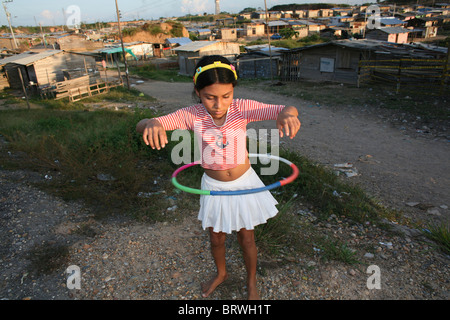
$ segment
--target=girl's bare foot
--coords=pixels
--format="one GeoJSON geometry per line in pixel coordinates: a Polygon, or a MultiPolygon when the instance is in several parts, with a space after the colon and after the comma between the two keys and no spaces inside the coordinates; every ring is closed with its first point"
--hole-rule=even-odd
{"type": "Polygon", "coordinates": [[[222,276],[221,275],[217,275],[209,281],[205,283],[202,284],[202,296],[205,298],[209,296],[216,288],[219,285],[228,279],[228,274],[226,274],[222,276]]]}
{"type": "Polygon", "coordinates": [[[258,291],[256,285],[248,285],[248,300],[260,300],[260,295],[259,297],[258,291]]]}

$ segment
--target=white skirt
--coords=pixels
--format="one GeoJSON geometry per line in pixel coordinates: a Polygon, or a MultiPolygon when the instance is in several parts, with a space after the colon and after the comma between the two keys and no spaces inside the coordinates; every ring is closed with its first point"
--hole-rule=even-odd
{"type": "MultiPolygon", "coordinates": [[[[200,195],[200,209],[198,218],[202,223],[203,230],[212,226],[214,232],[224,232],[229,234],[233,231],[238,231],[243,228],[249,230],[253,230],[256,225],[266,223],[268,219],[273,217],[279,212],[275,205],[279,204],[269,191],[241,195],[220,196],[200,195]]],[[[227,182],[217,180],[210,177],[205,173],[202,178],[201,187],[204,190],[211,190],[220,191],[249,189],[263,187],[264,184],[256,173],[253,168],[249,168],[249,170],[236,180],[227,182]]]]}

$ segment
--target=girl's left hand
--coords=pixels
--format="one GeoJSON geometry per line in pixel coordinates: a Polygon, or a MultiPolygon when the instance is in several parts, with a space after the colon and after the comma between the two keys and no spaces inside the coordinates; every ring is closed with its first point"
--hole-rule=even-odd
{"type": "Polygon", "coordinates": [[[283,137],[283,130],[284,128],[285,135],[290,137],[291,139],[294,138],[300,128],[301,124],[298,118],[298,112],[296,108],[292,106],[284,108],[282,112],[280,112],[276,121],[277,128],[278,128],[280,133],[280,137],[283,137]]]}

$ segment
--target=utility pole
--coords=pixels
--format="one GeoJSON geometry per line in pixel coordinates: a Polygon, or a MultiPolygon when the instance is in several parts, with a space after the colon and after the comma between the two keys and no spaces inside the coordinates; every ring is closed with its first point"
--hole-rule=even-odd
{"type": "Polygon", "coordinates": [[[120,20],[120,12],[119,12],[117,0],[115,0],[117,16],[118,24],[119,35],[121,43],[124,60],[126,77],[128,90],[130,90],[130,85],[129,76],[128,67],[127,63],[125,50],[123,40],[121,29],[120,20]]]}
{"type": "Polygon", "coordinates": [[[14,1],[12,0],[4,0],[3,2],[2,0],[3,7],[5,11],[5,12],[9,25],[12,36],[15,49],[18,49],[18,47],[13,30],[12,25],[11,27],[11,22],[10,18],[11,14],[8,11],[5,3],[8,3],[14,1]]]}
{"type": "Polygon", "coordinates": [[[272,85],[273,83],[273,75],[272,58],[272,54],[270,36],[269,17],[266,0],[264,0],[265,8],[266,19],[267,33],[269,49],[270,63],[271,79],[272,85]]]}
{"type": "MultiPolygon", "coordinates": [[[[39,23],[40,31],[44,47],[47,48],[46,40],[45,39],[45,35],[44,35],[41,23],[39,23]]],[[[34,18],[36,26],[38,26],[38,24],[35,15],[34,18]]]]}

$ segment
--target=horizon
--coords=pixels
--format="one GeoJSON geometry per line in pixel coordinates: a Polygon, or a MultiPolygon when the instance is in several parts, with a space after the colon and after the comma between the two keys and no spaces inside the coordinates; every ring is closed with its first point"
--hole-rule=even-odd
{"type": "MultiPolygon", "coordinates": [[[[45,27],[50,26],[67,25],[69,18],[80,17],[81,23],[112,22],[117,21],[115,0],[97,0],[94,7],[92,1],[82,0],[75,1],[71,0],[42,0],[38,2],[21,0],[15,0],[8,2],[3,1],[11,17],[11,23],[13,27],[32,27],[41,24],[45,27]]],[[[169,0],[163,3],[156,0],[139,0],[131,1],[117,0],[122,21],[145,20],[157,20],[161,17],[180,17],[188,15],[209,14],[214,14],[215,8],[215,0],[169,0]]],[[[231,14],[236,14],[248,7],[264,9],[264,0],[248,0],[244,2],[236,0],[221,0],[220,5],[221,12],[227,12],[231,14]]],[[[369,1],[357,0],[304,1],[297,1],[267,0],[268,9],[276,5],[295,4],[311,4],[322,3],[354,5],[360,5],[369,1]]],[[[9,26],[5,12],[2,7],[0,15],[0,25],[9,26]]]]}

